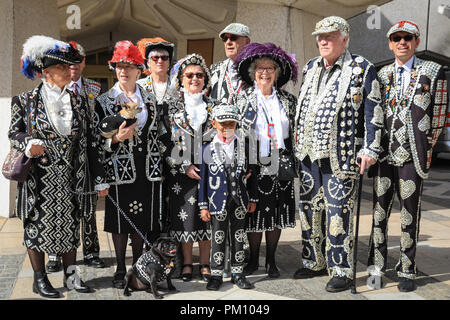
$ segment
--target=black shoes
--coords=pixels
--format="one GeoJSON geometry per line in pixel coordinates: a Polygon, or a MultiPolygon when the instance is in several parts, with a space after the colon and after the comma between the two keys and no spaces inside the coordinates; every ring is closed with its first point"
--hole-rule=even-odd
{"type": "Polygon", "coordinates": [[[97,257],[93,257],[91,258],[85,258],[84,260],[84,264],[91,267],[98,268],[104,268],[106,265],[104,261],[101,258],[97,257]]]}
{"type": "Polygon", "coordinates": [[[219,289],[223,282],[223,280],[221,276],[211,276],[206,287],[208,289],[206,290],[211,290],[215,291],[219,290],[219,289]]]}
{"type": "Polygon", "coordinates": [[[236,274],[231,276],[231,283],[235,284],[241,289],[252,289],[253,287],[253,285],[247,280],[243,274],[236,274]]]}
{"type": "Polygon", "coordinates": [[[75,289],[77,292],[82,293],[90,293],[91,291],[90,287],[85,284],[79,277],[76,273],[72,273],[74,274],[66,274],[64,275],[63,284],[64,287],[70,290],[75,289]]]}
{"type": "Polygon", "coordinates": [[[114,275],[113,283],[113,287],[117,289],[124,289],[125,285],[125,278],[126,272],[124,271],[116,271],[114,275]]]}
{"type": "Polygon", "coordinates": [[[326,291],[335,293],[347,290],[351,287],[352,283],[351,279],[344,276],[344,277],[335,276],[327,283],[326,287],[326,291]]]}
{"type": "Polygon", "coordinates": [[[208,282],[209,282],[210,278],[211,278],[211,274],[209,273],[202,273],[202,269],[207,268],[209,268],[208,269],[210,273],[210,265],[208,264],[202,264],[204,265],[200,265],[199,270],[200,277],[203,281],[208,282]]]}
{"type": "Polygon", "coordinates": [[[256,271],[258,270],[259,266],[258,264],[254,264],[250,262],[250,263],[245,266],[243,270],[243,274],[247,276],[252,274],[256,271]]]}
{"type": "Polygon", "coordinates": [[[300,268],[294,273],[293,278],[296,279],[304,279],[327,275],[327,269],[316,271],[306,268],[300,268]]]}
{"type": "Polygon", "coordinates": [[[59,292],[55,290],[49,281],[45,272],[35,272],[34,275],[33,287],[32,289],[34,293],[38,293],[41,296],[45,298],[59,298],[60,296],[59,292]]]}
{"type": "Polygon", "coordinates": [[[416,288],[415,282],[414,280],[402,277],[399,277],[399,282],[398,287],[397,285],[399,291],[404,292],[410,292],[415,290],[416,288]]]}
{"type": "Polygon", "coordinates": [[[191,268],[191,272],[189,273],[183,273],[182,275],[182,279],[184,282],[188,282],[192,280],[192,275],[193,265],[191,264],[185,264],[181,267],[184,269],[185,267],[189,267],[191,268]]]}
{"type": "Polygon", "coordinates": [[[276,265],[274,264],[266,264],[266,266],[265,267],[268,274],[269,278],[276,278],[280,277],[280,273],[276,265]]]}
{"type": "Polygon", "coordinates": [[[53,273],[58,272],[62,270],[62,267],[61,258],[58,256],[57,255],[55,260],[49,260],[47,264],[46,265],[46,269],[47,273],[53,273]]]}

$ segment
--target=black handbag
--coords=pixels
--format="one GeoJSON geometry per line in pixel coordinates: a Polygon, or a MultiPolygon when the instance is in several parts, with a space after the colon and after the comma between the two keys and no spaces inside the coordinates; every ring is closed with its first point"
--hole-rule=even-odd
{"type": "Polygon", "coordinates": [[[281,152],[280,151],[279,164],[278,175],[277,175],[279,180],[286,181],[291,180],[298,177],[298,176],[295,163],[295,157],[293,152],[285,149],[281,152]]]}

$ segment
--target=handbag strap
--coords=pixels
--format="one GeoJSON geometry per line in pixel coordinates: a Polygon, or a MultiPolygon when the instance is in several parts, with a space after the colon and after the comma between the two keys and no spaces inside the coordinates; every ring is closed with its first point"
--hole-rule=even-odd
{"type": "Polygon", "coordinates": [[[27,96],[26,103],[26,114],[27,130],[27,134],[32,136],[34,127],[34,124],[36,120],[36,110],[31,109],[30,107],[30,103],[32,99],[31,100],[30,95],[27,91],[26,96],[27,96]]]}

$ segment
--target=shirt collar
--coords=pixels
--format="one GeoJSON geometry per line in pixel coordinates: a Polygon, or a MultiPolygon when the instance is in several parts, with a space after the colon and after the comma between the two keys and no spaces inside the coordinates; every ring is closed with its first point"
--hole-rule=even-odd
{"type": "Polygon", "coordinates": [[[60,99],[66,94],[67,94],[68,85],[65,86],[62,90],[56,85],[52,85],[48,83],[44,78],[43,81],[43,86],[46,91],[53,97],[59,97],[56,99],[60,99]]]}
{"type": "Polygon", "coordinates": [[[237,136],[235,135],[230,139],[228,143],[225,142],[221,140],[218,136],[218,134],[216,134],[213,139],[214,144],[215,143],[219,143],[223,145],[230,146],[234,141],[235,139],[236,141],[237,136]]]}
{"type": "MultiPolygon", "coordinates": [[[[406,63],[402,65],[402,66],[406,72],[411,72],[414,63],[415,55],[413,55],[406,63]]],[[[395,61],[395,68],[396,72],[399,66],[397,61],[395,61]]]]}
{"type": "MultiPolygon", "coordinates": [[[[126,102],[130,102],[130,98],[127,97],[120,87],[119,82],[115,82],[117,83],[111,88],[112,95],[110,96],[115,99],[122,103],[126,102]]],[[[138,87],[136,83],[136,90],[132,95],[131,99],[136,103],[139,105],[143,102],[143,100],[138,87]],[[140,101],[135,101],[135,100],[139,100],[140,101]]]]}
{"type": "MultiPolygon", "coordinates": [[[[332,68],[335,66],[337,66],[342,69],[343,65],[347,50],[346,49],[331,67],[332,68]]],[[[320,57],[317,62],[322,68],[325,66],[325,59],[322,57],[320,57]]]]}
{"type": "Polygon", "coordinates": [[[73,91],[73,87],[74,83],[76,83],[78,87],[79,92],[82,88],[82,79],[81,77],[76,81],[71,81],[69,85],[68,84],[68,89],[73,91]]]}
{"type": "Polygon", "coordinates": [[[254,83],[254,87],[256,88],[255,92],[256,91],[257,96],[259,96],[267,100],[269,100],[273,99],[276,95],[276,89],[273,85],[272,88],[272,92],[270,96],[266,98],[262,93],[258,87],[255,79],[254,83]]]}

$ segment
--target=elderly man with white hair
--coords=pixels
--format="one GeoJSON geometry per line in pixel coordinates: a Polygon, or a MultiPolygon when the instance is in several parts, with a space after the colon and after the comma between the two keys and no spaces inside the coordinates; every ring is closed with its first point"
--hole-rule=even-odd
{"type": "Polygon", "coordinates": [[[295,146],[295,153],[300,162],[300,212],[303,246],[302,259],[303,267],[295,272],[294,279],[303,279],[328,274],[331,278],[325,289],[330,292],[337,292],[349,289],[352,283],[353,248],[354,244],[353,223],[360,174],[377,161],[380,151],[380,141],[383,125],[383,111],[380,105],[381,100],[379,84],[375,67],[363,57],[351,54],[347,49],[349,38],[349,25],[343,18],[332,16],[319,21],[312,35],[316,36],[320,56],[309,61],[303,69],[303,81],[298,101],[295,120],[296,139],[295,146]]]}
{"type": "Polygon", "coordinates": [[[224,60],[210,66],[212,78],[211,79],[211,88],[210,97],[224,103],[233,103],[238,94],[247,88],[247,84],[241,78],[235,67],[234,63],[238,55],[246,45],[250,43],[250,30],[246,25],[239,23],[231,23],[221,31],[219,35],[224,43],[225,52],[227,59],[224,60]]]}

